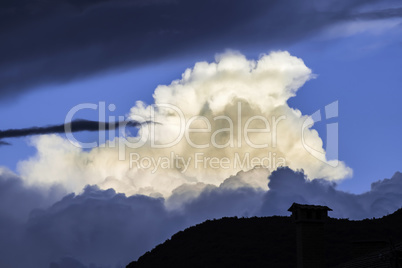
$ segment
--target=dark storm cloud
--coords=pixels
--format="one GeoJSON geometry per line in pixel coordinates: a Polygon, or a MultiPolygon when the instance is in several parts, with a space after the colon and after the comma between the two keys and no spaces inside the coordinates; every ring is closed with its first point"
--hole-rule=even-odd
{"type": "Polygon", "coordinates": [[[357,219],[376,217],[380,217],[393,212],[402,207],[402,173],[398,172],[390,179],[385,179],[371,184],[371,190],[365,193],[357,195],[341,191],[336,189],[334,184],[324,180],[316,180],[308,181],[303,172],[296,172],[288,168],[282,168],[274,172],[269,176],[270,181],[268,185],[270,189],[265,195],[263,205],[261,210],[263,215],[287,215],[286,211],[290,206],[294,202],[305,204],[319,204],[326,205],[333,209],[330,217],[357,219]]]}
{"type": "MultiPolygon", "coordinates": [[[[3,170],[0,166],[0,218],[5,219],[5,218],[19,223],[26,221],[31,211],[36,208],[46,207],[52,204],[67,193],[62,188],[56,185],[49,192],[49,194],[44,195],[39,188],[33,188],[25,187],[21,179],[16,175],[6,170],[3,170]]],[[[0,230],[4,230],[4,228],[0,228],[0,230]]]]}
{"type": "MultiPolygon", "coordinates": [[[[150,249],[156,244],[162,242],[175,232],[184,226],[179,217],[170,214],[165,210],[162,199],[157,199],[144,196],[137,196],[127,197],[122,194],[117,194],[112,190],[101,191],[96,187],[87,187],[81,195],[68,195],[48,209],[34,212],[27,224],[27,243],[34,245],[40,241],[43,246],[42,252],[48,252],[49,256],[43,260],[41,267],[45,267],[53,256],[58,256],[51,261],[60,262],[57,257],[62,258],[69,256],[85,264],[93,263],[105,267],[114,267],[119,263],[123,266],[144,252],[144,249],[150,249]]],[[[36,256],[32,256],[32,261],[40,261],[36,256]]]]}
{"type": "MultiPolygon", "coordinates": [[[[28,218],[33,209],[44,208],[49,206],[66,194],[60,187],[54,186],[48,194],[43,194],[39,188],[29,188],[24,186],[22,180],[14,174],[0,167],[0,246],[1,250],[0,257],[0,267],[23,267],[21,259],[23,259],[25,253],[29,254],[30,249],[25,246],[26,239],[21,239],[24,232],[28,218]]],[[[39,267],[34,265],[27,265],[30,267],[39,267]]]]}
{"type": "Polygon", "coordinates": [[[0,266],[5,267],[49,267],[53,268],[116,267],[124,266],[180,230],[208,219],[230,216],[250,216],[289,215],[288,209],[293,202],[329,205],[334,211],[330,213],[331,217],[348,217],[352,219],[358,219],[382,216],[393,212],[402,205],[402,173],[397,173],[390,179],[386,179],[373,183],[370,191],[360,195],[356,195],[336,190],[333,184],[320,180],[307,181],[304,174],[287,168],[282,168],[272,173],[269,179],[270,190],[266,192],[245,187],[236,189],[224,188],[224,183],[219,187],[208,187],[196,198],[185,203],[179,211],[165,209],[165,199],[153,198],[139,195],[127,197],[123,194],[118,194],[113,190],[101,190],[94,186],[87,186],[80,195],[70,194],[50,206],[55,197],[61,197],[63,192],[60,188],[55,187],[45,194],[38,189],[24,186],[20,178],[9,172],[0,169],[0,249],[0,266]]]}
{"type": "MultiPolygon", "coordinates": [[[[243,0],[194,0],[190,1],[180,0],[104,0],[90,1],[64,0],[48,1],[9,0],[0,2],[0,98],[10,97],[44,83],[59,83],[105,71],[135,66],[146,62],[193,52],[209,51],[213,53],[229,47],[239,49],[248,44],[260,44],[269,45],[282,44],[304,38],[330,24],[364,15],[353,13],[360,5],[378,2],[378,0],[326,1],[291,0],[287,1],[243,0]]],[[[381,12],[380,18],[400,16],[400,12],[389,9],[381,12]]],[[[376,19],[376,12],[371,12],[368,19],[376,19]]]]}
{"type": "Polygon", "coordinates": [[[1,236],[0,245],[2,249],[0,263],[1,267],[66,267],[70,268],[83,267],[123,267],[142,254],[186,226],[181,216],[177,216],[165,210],[163,200],[144,196],[135,196],[127,197],[122,194],[117,194],[112,190],[103,191],[89,185],[81,195],[70,194],[46,209],[33,209],[42,205],[45,194],[39,195],[35,190],[22,186],[20,178],[13,178],[12,182],[3,183],[4,177],[0,174],[0,186],[2,191],[7,191],[6,197],[0,196],[0,201],[8,201],[0,206],[0,232],[1,236]],[[23,213],[29,206],[32,210],[29,219],[24,221],[15,221],[13,214],[21,214],[20,208],[24,209],[23,213]],[[13,188],[8,184],[14,184],[13,188]]]}
{"type": "MultiPolygon", "coordinates": [[[[38,135],[75,132],[86,131],[98,131],[102,130],[107,131],[110,129],[114,129],[120,126],[138,127],[142,124],[148,123],[150,122],[145,122],[141,123],[136,121],[126,121],[114,123],[114,122],[109,123],[101,122],[86,120],[79,119],[66,124],[55,125],[44,127],[36,127],[20,129],[12,129],[1,131],[0,129],[0,139],[9,138],[26,137],[24,136],[38,135]]],[[[8,143],[0,140],[0,145],[11,145],[8,143]]]]}

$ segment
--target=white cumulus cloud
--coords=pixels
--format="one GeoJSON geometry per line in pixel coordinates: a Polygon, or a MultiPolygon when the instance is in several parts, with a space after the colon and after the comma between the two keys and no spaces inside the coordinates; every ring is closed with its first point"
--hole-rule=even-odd
{"type": "MultiPolygon", "coordinates": [[[[169,197],[173,194],[177,195],[187,189],[194,198],[208,185],[219,186],[229,177],[238,174],[233,180],[225,182],[225,186],[230,188],[251,187],[255,189],[268,190],[266,177],[279,166],[288,166],[295,170],[303,169],[308,178],[322,178],[333,181],[342,179],[351,175],[351,170],[342,161],[335,167],[329,165],[327,160],[320,160],[311,155],[303,146],[303,142],[324,155],[323,142],[316,131],[310,127],[304,130],[304,140],[302,141],[303,124],[308,117],[299,111],[288,106],[287,101],[314,75],[301,59],[281,51],[261,55],[258,60],[250,60],[239,52],[229,51],[216,56],[215,62],[199,62],[183,72],[181,79],[175,80],[169,85],[160,85],[155,89],[153,106],[138,101],[127,116],[134,120],[154,120],[157,124],[147,124],[140,126],[137,137],[119,138],[103,147],[85,151],[62,137],[53,135],[36,137],[32,141],[38,151],[35,157],[19,163],[19,171],[26,184],[50,186],[56,183],[62,185],[69,191],[80,192],[86,184],[97,185],[102,189],[112,188],[127,195],[142,194],[154,197],[169,197]],[[253,170],[259,166],[265,166],[267,171],[261,172],[251,172],[251,177],[238,172],[253,170]]],[[[190,195],[180,194],[187,201],[190,195]]],[[[176,200],[172,204],[178,205],[176,200]]]]}

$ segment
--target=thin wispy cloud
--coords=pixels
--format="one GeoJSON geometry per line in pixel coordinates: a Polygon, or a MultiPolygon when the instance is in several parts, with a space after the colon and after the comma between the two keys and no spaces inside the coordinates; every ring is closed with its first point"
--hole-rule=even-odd
{"type": "Polygon", "coordinates": [[[0,141],[0,146],[5,145],[12,145],[9,143],[4,141],[0,141]]]}
{"type": "Polygon", "coordinates": [[[36,135],[57,134],[78,132],[87,131],[93,132],[98,131],[108,131],[111,129],[116,129],[122,126],[134,127],[138,127],[144,124],[151,123],[149,122],[139,122],[131,120],[132,121],[112,122],[108,123],[88,120],[78,119],[66,124],[54,125],[43,127],[35,127],[19,129],[11,129],[0,131],[0,146],[3,145],[10,145],[10,143],[1,140],[7,138],[15,138],[36,135]]]}

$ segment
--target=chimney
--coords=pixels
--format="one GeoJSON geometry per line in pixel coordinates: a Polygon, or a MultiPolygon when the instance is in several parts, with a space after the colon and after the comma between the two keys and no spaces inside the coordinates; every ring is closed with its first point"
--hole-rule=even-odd
{"type": "Polygon", "coordinates": [[[294,203],[288,210],[288,211],[292,212],[292,218],[296,224],[297,234],[297,268],[322,268],[326,267],[325,253],[324,224],[328,216],[328,212],[333,210],[326,206],[310,205],[306,205],[294,203]]]}

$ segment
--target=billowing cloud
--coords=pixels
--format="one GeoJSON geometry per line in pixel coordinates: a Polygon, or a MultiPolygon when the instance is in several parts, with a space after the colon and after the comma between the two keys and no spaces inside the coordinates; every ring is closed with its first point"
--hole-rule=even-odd
{"type": "Polygon", "coordinates": [[[402,206],[402,173],[397,173],[391,178],[373,183],[370,191],[364,194],[356,195],[337,190],[334,184],[320,179],[308,180],[302,171],[294,171],[286,167],[274,171],[266,181],[269,185],[270,190],[263,190],[250,187],[229,187],[233,183],[237,183],[246,177],[265,172],[262,168],[246,172],[242,172],[227,179],[220,186],[206,185],[184,185],[177,189],[169,199],[157,198],[140,195],[127,197],[112,190],[101,190],[96,186],[87,186],[80,195],[67,194],[63,198],[59,187],[46,192],[39,189],[24,186],[20,177],[2,168],[0,175],[0,219],[1,241],[0,266],[5,267],[49,267],[53,268],[118,267],[126,265],[168,238],[177,231],[206,220],[228,216],[249,217],[256,216],[289,215],[288,208],[294,202],[327,205],[333,209],[329,216],[359,219],[377,217],[390,213],[402,206]],[[187,198],[186,193],[193,190],[200,194],[196,197],[187,198]],[[173,209],[168,203],[174,203],[179,198],[181,206],[173,209]],[[62,198],[53,204],[54,197],[62,198]]]}
{"type": "MultiPolygon", "coordinates": [[[[323,178],[332,181],[342,179],[351,175],[351,170],[342,161],[334,165],[333,160],[326,160],[322,141],[317,132],[305,123],[309,117],[287,105],[287,100],[294,95],[304,83],[313,77],[312,72],[301,59],[292,56],[287,52],[273,52],[262,56],[257,60],[249,60],[238,52],[229,51],[216,57],[216,63],[200,62],[184,72],[181,79],[173,81],[170,85],[159,85],[154,92],[155,104],[148,106],[141,102],[131,109],[128,119],[137,122],[155,121],[162,124],[140,125],[137,136],[117,139],[89,151],[83,149],[58,136],[43,136],[35,138],[33,142],[39,152],[31,159],[19,163],[19,170],[26,183],[30,185],[51,185],[56,182],[61,184],[68,190],[78,193],[87,184],[96,184],[102,189],[114,188],[118,192],[129,194],[170,197],[176,188],[189,184],[219,185],[229,176],[261,166],[267,167],[270,172],[281,166],[288,166],[294,169],[303,169],[309,178],[323,178]],[[325,157],[316,159],[306,148],[306,144],[325,157]]],[[[233,183],[231,187],[251,186],[256,189],[267,189],[266,178],[267,174],[257,175],[253,177],[243,177],[243,185],[233,183]]]]}
{"type": "Polygon", "coordinates": [[[146,62],[178,56],[182,53],[222,50],[229,46],[238,49],[258,43],[268,46],[282,45],[304,39],[334,24],[357,20],[370,21],[401,17],[401,8],[390,1],[368,0],[321,1],[299,0],[285,1],[243,0],[231,1],[197,0],[188,1],[182,0],[138,0],[134,1],[120,0],[77,1],[73,0],[41,1],[30,1],[17,0],[0,2],[0,59],[0,98],[13,96],[42,84],[53,83],[61,83],[106,71],[132,67],[146,62]],[[372,5],[376,9],[366,9],[372,5]]]}

